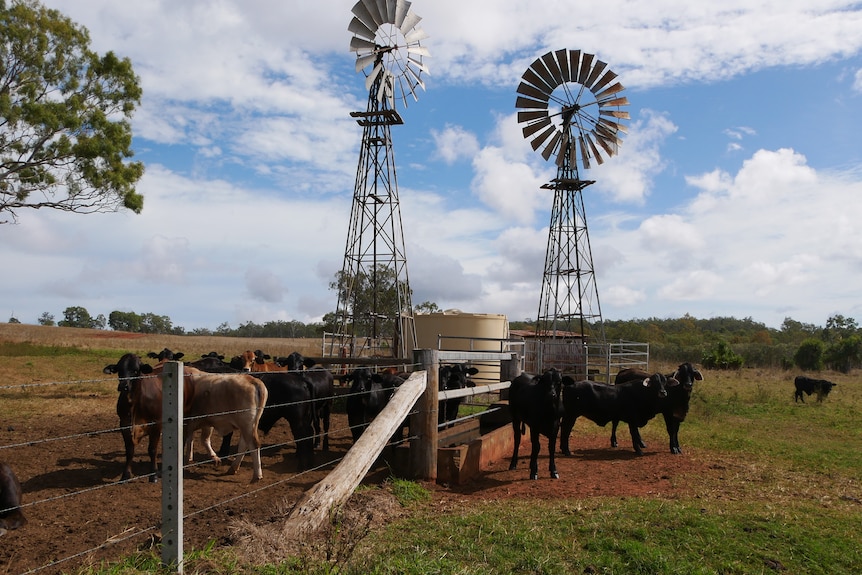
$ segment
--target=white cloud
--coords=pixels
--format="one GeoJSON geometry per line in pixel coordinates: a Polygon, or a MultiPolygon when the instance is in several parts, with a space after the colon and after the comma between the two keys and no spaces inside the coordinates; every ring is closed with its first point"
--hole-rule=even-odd
{"type": "Polygon", "coordinates": [[[246,271],[245,278],[246,288],[253,299],[269,303],[278,303],[283,301],[285,295],[288,291],[280,277],[268,269],[253,268],[246,271]]]}
{"type": "Polygon", "coordinates": [[[862,69],[857,70],[854,76],[854,81],[852,87],[854,91],[858,93],[862,93],[862,69]]]}
{"type": "Polygon", "coordinates": [[[668,137],[676,132],[677,128],[666,115],[649,110],[642,110],[642,117],[632,124],[629,135],[625,139],[618,156],[591,170],[591,178],[594,172],[597,183],[595,188],[608,194],[615,202],[630,202],[643,204],[650,192],[654,178],[665,169],[665,164],[660,153],[660,147],[668,137]]]}
{"type": "Polygon", "coordinates": [[[479,150],[479,144],[478,140],[474,134],[462,128],[464,127],[447,124],[445,128],[441,131],[435,130],[431,131],[436,147],[436,154],[447,164],[452,164],[460,160],[470,160],[479,150]]]}

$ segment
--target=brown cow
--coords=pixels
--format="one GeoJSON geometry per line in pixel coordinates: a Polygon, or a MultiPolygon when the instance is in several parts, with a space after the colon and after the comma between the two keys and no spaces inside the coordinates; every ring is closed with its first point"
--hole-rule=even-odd
{"type": "Polygon", "coordinates": [[[288,367],[280,365],[273,361],[266,361],[272,358],[260,350],[251,351],[246,349],[238,358],[234,358],[233,364],[240,368],[243,371],[251,373],[289,371],[288,367]]]}
{"type": "Polygon", "coordinates": [[[248,374],[241,373],[235,374],[208,373],[189,367],[184,367],[184,380],[186,388],[192,388],[191,396],[185,404],[185,449],[190,459],[192,455],[192,438],[195,431],[200,428],[203,442],[208,454],[218,465],[221,461],[211,446],[212,429],[216,430],[223,436],[235,430],[240,432],[239,448],[228,473],[237,473],[245,452],[251,450],[254,469],[252,483],[262,479],[262,470],[260,456],[260,441],[257,428],[269,394],[262,381],[248,374]]]}
{"type": "Polygon", "coordinates": [[[0,461],[0,536],[5,535],[8,530],[13,530],[26,525],[27,521],[20,509],[22,492],[21,486],[19,481],[9,465],[4,462],[0,461]]]}

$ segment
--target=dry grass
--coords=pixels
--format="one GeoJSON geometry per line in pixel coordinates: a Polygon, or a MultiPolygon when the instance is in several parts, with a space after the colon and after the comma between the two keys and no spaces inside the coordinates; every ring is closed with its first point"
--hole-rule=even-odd
{"type": "Polygon", "coordinates": [[[241,353],[248,349],[260,349],[273,356],[280,355],[287,355],[294,351],[298,351],[304,355],[315,357],[321,355],[321,343],[320,339],[298,338],[241,338],[214,336],[192,336],[154,335],[89,329],[2,323],[0,327],[0,342],[27,343],[44,346],[71,347],[86,350],[115,350],[130,351],[144,354],[150,351],[160,351],[165,347],[185,353],[187,359],[193,359],[211,351],[222,353],[227,357],[241,353]]]}

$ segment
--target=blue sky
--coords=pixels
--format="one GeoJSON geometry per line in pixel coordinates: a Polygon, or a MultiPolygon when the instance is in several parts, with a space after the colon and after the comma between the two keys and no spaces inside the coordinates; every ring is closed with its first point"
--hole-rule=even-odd
{"type": "MultiPolygon", "coordinates": [[[[862,136],[862,3],[836,0],[767,2],[735,0],[719,3],[610,1],[592,6],[560,1],[416,0],[412,6],[429,38],[422,43],[430,52],[427,90],[400,112],[406,124],[392,128],[413,300],[476,313],[501,313],[518,320],[536,317],[551,198],[540,186],[554,177],[554,167],[529,147],[515,118],[515,90],[527,65],[549,50],[580,49],[608,62],[626,89],[632,119],[619,155],[585,175],[598,182],[584,191],[602,312],[605,319],[736,316],[779,327],[785,317],[822,326],[833,313],[862,319],[862,136]]],[[[93,316],[117,310],[166,315],[186,330],[276,320],[314,321],[335,308],[337,298],[327,285],[341,267],[362,130],[348,113],[365,108],[364,76],[355,72],[348,27],[354,1],[169,1],[45,0],[90,30],[93,49],[131,58],[145,92],[133,120],[135,156],[148,168],[138,188],[145,198],[145,212],[80,215],[23,210],[17,224],[0,226],[2,317],[33,324],[44,311],[61,320],[64,308],[83,305],[93,316]]]]}

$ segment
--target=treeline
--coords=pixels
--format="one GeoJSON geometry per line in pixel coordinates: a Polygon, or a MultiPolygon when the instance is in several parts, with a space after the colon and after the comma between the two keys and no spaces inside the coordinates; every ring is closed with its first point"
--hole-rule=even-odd
{"type": "MultiPolygon", "coordinates": [[[[778,330],[749,318],[719,317],[701,320],[687,314],[679,318],[657,318],[604,321],[604,331],[608,341],[649,342],[651,360],[670,363],[688,361],[699,363],[707,368],[776,367],[809,370],[833,369],[845,373],[862,366],[862,330],[854,319],[839,314],[829,317],[823,327],[786,318],[778,330]]],[[[106,317],[100,314],[93,318],[84,307],[72,306],[64,311],[62,320],[54,323],[54,316],[46,312],[37,320],[40,325],[53,325],[154,334],[223,336],[253,338],[321,338],[325,331],[335,331],[331,322],[272,321],[261,324],[247,322],[232,328],[226,321],[215,329],[197,328],[190,331],[174,325],[169,317],[156,314],[113,311],[106,317]]],[[[532,330],[535,325],[530,322],[510,322],[510,329],[532,330]]],[[[433,312],[440,310],[434,303],[425,302],[417,306],[417,311],[433,312]]],[[[13,316],[10,323],[19,323],[13,316]]]]}
{"type": "Polygon", "coordinates": [[[708,319],[698,319],[688,315],[674,319],[655,318],[605,322],[605,335],[610,342],[618,340],[645,342],[650,343],[650,357],[661,362],[698,361],[706,368],[775,367],[816,371],[829,368],[846,373],[852,369],[862,367],[862,333],[855,319],[836,314],[827,319],[825,326],[803,323],[786,317],[779,329],[771,328],[750,318],[719,317],[708,319]]]}
{"type": "MultiPolygon", "coordinates": [[[[251,322],[243,323],[233,329],[226,321],[213,330],[206,328],[198,328],[188,331],[183,327],[174,325],[169,316],[147,313],[140,314],[133,312],[112,311],[107,318],[102,314],[93,317],[84,307],[72,306],[63,311],[63,319],[55,322],[55,316],[47,312],[43,313],[37,321],[39,325],[96,329],[110,329],[116,331],[150,334],[210,336],[258,338],[311,338],[322,337],[326,326],[322,323],[305,323],[297,321],[271,321],[262,325],[251,322]]],[[[21,323],[18,319],[13,317],[8,321],[12,323],[21,323]]]]}

